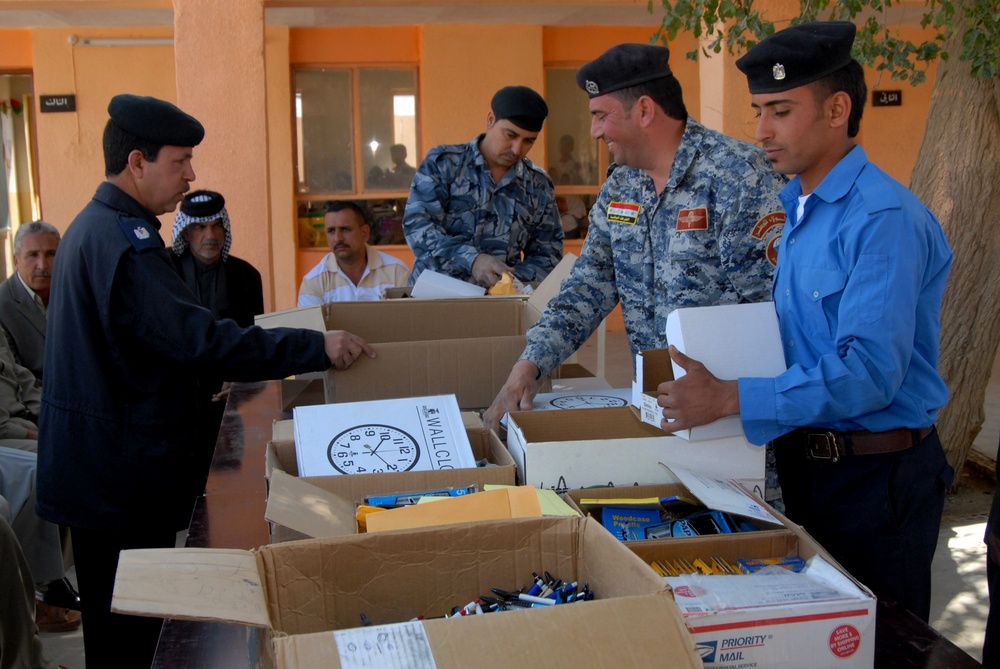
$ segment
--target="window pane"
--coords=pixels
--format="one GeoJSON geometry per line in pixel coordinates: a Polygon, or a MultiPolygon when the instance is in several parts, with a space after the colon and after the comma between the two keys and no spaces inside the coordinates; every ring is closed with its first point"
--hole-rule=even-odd
{"type": "Polygon", "coordinates": [[[359,73],[361,140],[361,164],[365,176],[363,190],[408,190],[413,176],[413,167],[417,159],[415,102],[416,74],[414,69],[361,69],[359,73]]]}
{"type": "Polygon", "coordinates": [[[598,150],[597,141],[590,138],[590,118],[587,95],[575,84],[575,69],[546,69],[546,92],[550,113],[547,123],[548,127],[547,142],[548,170],[556,185],[598,185],[598,150]]]}
{"type": "Polygon", "coordinates": [[[298,187],[300,193],[353,192],[354,188],[353,179],[353,136],[351,123],[352,105],[350,72],[333,70],[303,70],[295,73],[297,147],[299,152],[298,169],[298,187]]]}

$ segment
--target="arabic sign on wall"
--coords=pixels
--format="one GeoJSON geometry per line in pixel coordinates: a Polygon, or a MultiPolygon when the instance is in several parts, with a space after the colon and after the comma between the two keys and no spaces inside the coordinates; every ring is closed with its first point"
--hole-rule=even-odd
{"type": "Polygon", "coordinates": [[[63,112],[73,112],[76,110],[75,101],[75,95],[40,95],[40,113],[63,112]]]}

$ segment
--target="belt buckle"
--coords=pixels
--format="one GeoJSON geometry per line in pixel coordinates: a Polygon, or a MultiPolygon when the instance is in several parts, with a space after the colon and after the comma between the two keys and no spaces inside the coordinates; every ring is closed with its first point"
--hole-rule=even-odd
{"type": "Polygon", "coordinates": [[[816,433],[808,433],[806,436],[806,447],[808,456],[814,460],[824,460],[833,463],[837,462],[841,454],[838,447],[835,434],[831,431],[816,433]]]}

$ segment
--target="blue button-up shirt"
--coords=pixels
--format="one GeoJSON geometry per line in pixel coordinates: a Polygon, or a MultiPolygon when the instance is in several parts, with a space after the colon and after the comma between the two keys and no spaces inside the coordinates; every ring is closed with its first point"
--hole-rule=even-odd
{"type": "Polygon", "coordinates": [[[952,256],[938,220],[911,192],[869,162],[858,145],[838,163],[806,201],[801,219],[795,214],[802,189],[797,177],[781,193],[787,216],[783,244],[775,274],[774,297],[788,370],[774,379],[744,378],[739,380],[741,417],[748,440],[759,445],[804,425],[835,430],[884,430],[929,427],[948,398],[947,388],[937,371],[940,331],[940,306],[952,256]]]}

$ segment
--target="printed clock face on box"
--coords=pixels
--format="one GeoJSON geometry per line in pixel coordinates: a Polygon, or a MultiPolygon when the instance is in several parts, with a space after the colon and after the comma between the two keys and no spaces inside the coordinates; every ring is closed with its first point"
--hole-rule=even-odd
{"type": "Polygon", "coordinates": [[[344,474],[399,472],[411,470],[420,458],[420,447],[416,440],[403,430],[391,426],[376,424],[363,424],[344,430],[331,441],[327,451],[328,460],[333,467],[344,474]]]}
{"type": "Polygon", "coordinates": [[[578,394],[576,395],[567,395],[555,398],[549,402],[553,406],[562,409],[585,408],[602,408],[626,406],[627,404],[626,400],[614,396],[590,394],[578,394]]]}

